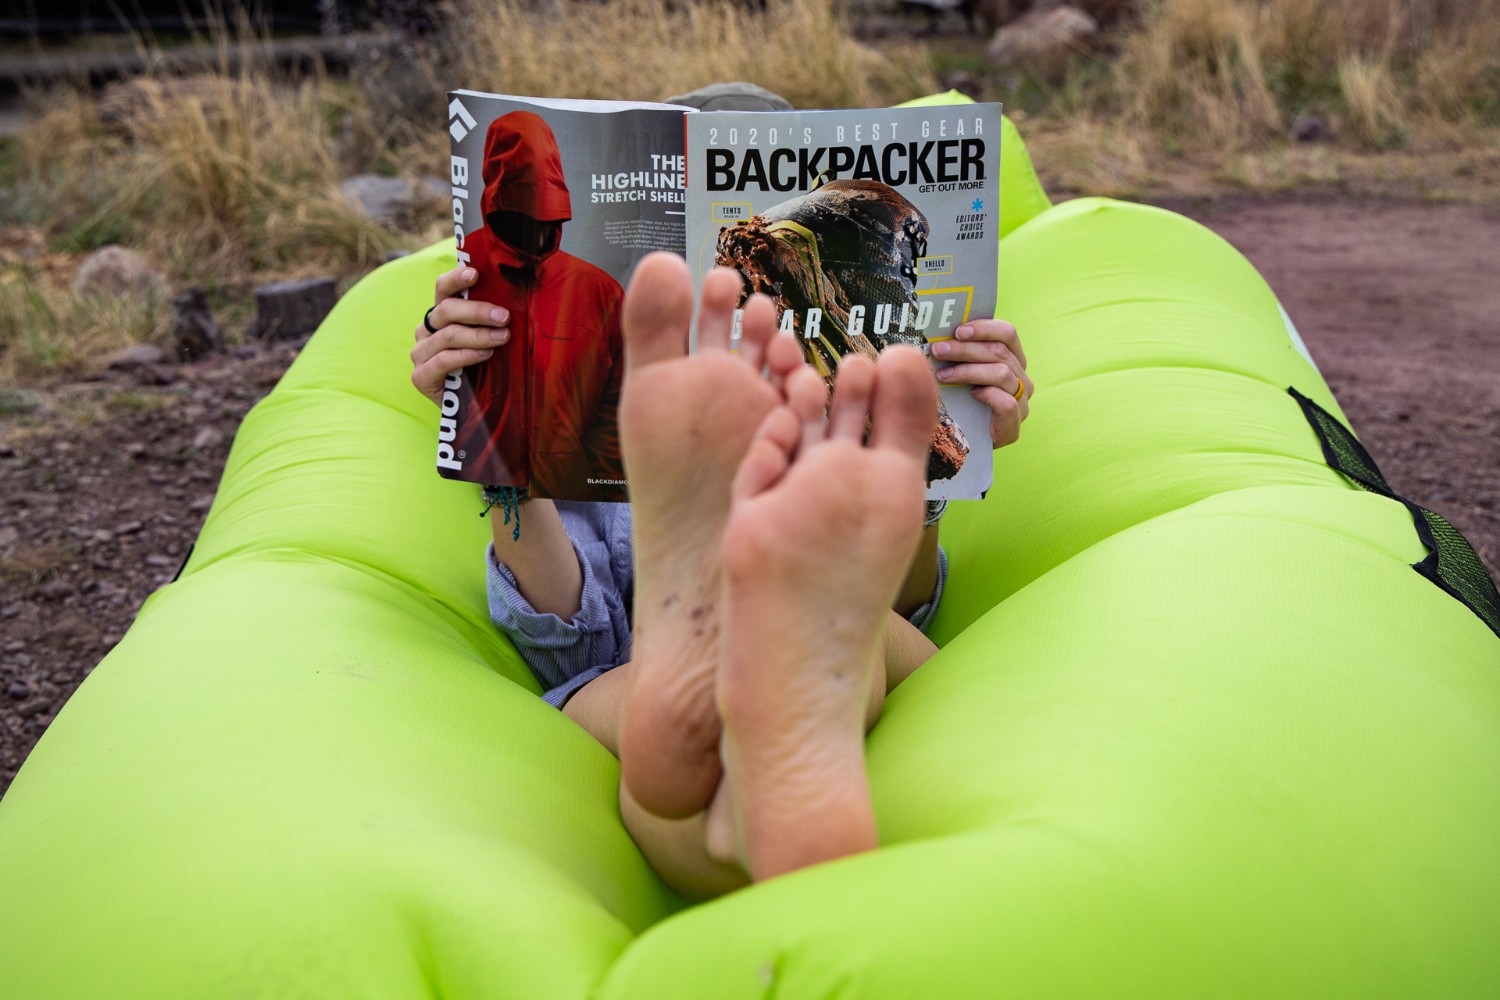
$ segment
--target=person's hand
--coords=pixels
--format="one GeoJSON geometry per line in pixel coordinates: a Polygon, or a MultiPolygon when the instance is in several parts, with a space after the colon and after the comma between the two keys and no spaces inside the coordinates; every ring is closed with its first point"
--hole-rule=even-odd
{"type": "Polygon", "coordinates": [[[415,329],[416,344],[410,354],[413,364],[412,381],[415,387],[440,406],[443,382],[449,373],[490,358],[495,348],[508,342],[510,317],[507,309],[488,303],[458,298],[458,293],[474,284],[477,279],[477,271],[471,267],[461,267],[445,273],[436,280],[434,308],[415,329]]]}
{"type": "Polygon", "coordinates": [[[1019,438],[1021,424],[1029,413],[1029,402],[1035,387],[1026,372],[1026,358],[1015,327],[1000,319],[978,319],[959,326],[955,332],[955,339],[936,341],[930,345],[933,357],[941,363],[936,372],[940,384],[969,385],[973,395],[991,410],[990,431],[993,446],[997,448],[1013,443],[1019,438]]]}

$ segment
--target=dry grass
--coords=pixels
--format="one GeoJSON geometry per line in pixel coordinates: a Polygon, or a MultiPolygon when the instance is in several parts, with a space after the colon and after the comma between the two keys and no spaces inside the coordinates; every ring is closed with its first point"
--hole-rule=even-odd
{"type": "MultiPolygon", "coordinates": [[[[1500,142],[1500,0],[1146,0],[1137,20],[1110,41],[1110,54],[1074,63],[1068,80],[1031,101],[1033,151],[1045,170],[1063,168],[1058,178],[1067,190],[1112,193],[1163,190],[1191,172],[1236,186],[1275,190],[1302,184],[1397,185],[1420,180],[1422,172],[1409,158],[1427,158],[1429,178],[1441,183],[1443,170],[1464,170],[1465,157],[1500,142]],[[1324,120],[1336,138],[1332,144],[1302,150],[1286,138],[1290,124],[1304,113],[1324,120]],[[1372,153],[1399,154],[1386,164],[1366,157],[1372,153]]],[[[1494,173],[1479,182],[1498,185],[1494,173]]]]}
{"type": "Polygon", "coordinates": [[[1500,0],[1169,0],[1157,0],[1146,7],[1139,25],[1124,38],[1099,107],[1116,111],[1132,127],[1150,127],[1206,147],[1240,149],[1281,135],[1290,119],[1301,112],[1320,113],[1357,144],[1376,150],[1399,144],[1433,120],[1495,125],[1495,88],[1500,79],[1500,0]]]}
{"type": "MultiPolygon", "coordinates": [[[[446,27],[436,38],[356,70],[351,82],[283,78],[266,63],[224,61],[217,71],[183,78],[160,75],[137,81],[105,102],[73,89],[39,95],[37,117],[0,162],[0,230],[34,226],[48,249],[72,256],[113,241],[144,251],[165,269],[174,288],[204,283],[216,301],[243,310],[250,288],[267,280],[317,273],[350,277],[379,262],[393,245],[417,246],[442,234],[440,217],[398,233],[366,218],[338,196],[339,180],[362,171],[443,175],[443,93],[456,87],[553,96],[656,100],[719,80],[749,80],[782,94],[799,107],[879,106],[939,90],[933,66],[944,58],[905,38],[875,47],[854,40],[839,0],[768,0],[768,12],[721,0],[447,0],[446,27]]],[[[1076,60],[1060,87],[1028,82],[1020,116],[1037,164],[1054,191],[1129,195],[1227,186],[1275,190],[1302,183],[1395,189],[1440,197],[1500,182],[1500,0],[1143,0],[1139,17],[1116,30],[1096,56],[1076,60]],[[1299,146],[1285,139],[1289,124],[1305,112],[1325,119],[1337,138],[1330,144],[1299,146]]],[[[64,277],[14,254],[0,261],[0,379],[88,367],[116,345],[163,338],[163,303],[76,303],[64,277]]],[[[220,47],[251,37],[241,28],[213,34],[220,47]]]]}
{"type": "MultiPolygon", "coordinates": [[[[143,251],[165,269],[174,288],[204,284],[219,301],[242,300],[259,282],[313,273],[351,275],[378,264],[395,245],[417,246],[442,236],[441,212],[409,233],[395,233],[345,204],[337,189],[341,178],[367,170],[442,177],[446,154],[442,94],[452,86],[556,96],[656,99],[728,78],[756,81],[804,106],[876,105],[895,102],[938,88],[920,49],[882,54],[854,42],[833,0],[770,0],[766,14],[717,0],[561,0],[551,5],[518,0],[452,0],[447,29],[431,47],[410,49],[356,71],[353,84],[284,79],[266,62],[230,60],[231,42],[256,47],[254,32],[227,24],[209,35],[223,55],[218,71],[185,77],[158,75],[134,81],[101,100],[80,89],[37,95],[37,114],[13,149],[14,192],[0,198],[0,227],[19,224],[41,228],[54,249],[77,254],[111,242],[143,251]]],[[[61,282],[19,266],[0,279],[0,378],[90,367],[114,345],[163,337],[163,303],[77,303],[61,282]]]]}
{"type": "Polygon", "coordinates": [[[855,42],[834,0],[769,0],[764,13],[724,0],[556,0],[554,12],[538,14],[539,5],[522,0],[452,0],[451,13],[455,34],[450,75],[468,88],[520,94],[655,101],[717,81],[746,80],[780,93],[797,107],[861,107],[895,103],[937,89],[927,57],[916,45],[881,53],[855,42]]]}
{"type": "Polygon", "coordinates": [[[31,379],[59,372],[83,372],[97,367],[109,354],[136,343],[164,344],[170,304],[145,296],[95,297],[78,298],[28,267],[11,267],[0,274],[0,384],[31,379]]]}
{"type": "Polygon", "coordinates": [[[144,250],[184,280],[228,284],[259,274],[309,267],[355,267],[377,261],[393,242],[389,235],[357,213],[337,196],[340,162],[325,118],[325,103],[317,80],[291,86],[261,72],[136,80],[106,105],[72,91],[49,95],[36,121],[20,136],[20,179],[37,193],[29,211],[67,244],[83,247],[117,239],[144,250]]]}

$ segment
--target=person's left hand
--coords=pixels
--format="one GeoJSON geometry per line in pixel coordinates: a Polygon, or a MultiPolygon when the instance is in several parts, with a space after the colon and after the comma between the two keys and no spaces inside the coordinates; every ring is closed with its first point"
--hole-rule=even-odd
{"type": "Polygon", "coordinates": [[[990,431],[993,446],[998,448],[1018,441],[1022,421],[1029,415],[1029,402],[1035,387],[1026,372],[1026,357],[1014,325],[999,319],[977,319],[959,326],[955,332],[955,339],[935,341],[930,345],[932,355],[940,364],[936,371],[939,382],[945,385],[968,385],[972,394],[991,410],[990,431]]]}

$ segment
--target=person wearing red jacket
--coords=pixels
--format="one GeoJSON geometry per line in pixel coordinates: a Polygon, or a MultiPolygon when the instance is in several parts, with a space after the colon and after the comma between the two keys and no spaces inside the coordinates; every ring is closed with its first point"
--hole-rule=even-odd
{"type": "Polygon", "coordinates": [[[463,477],[489,484],[526,488],[535,496],[588,500],[625,500],[617,414],[622,371],[621,286],[603,270],[560,249],[561,227],[573,216],[556,138],[541,116],[518,110],[495,119],[488,129],[484,150],[482,208],[486,226],[467,236],[463,246],[479,276],[470,297],[506,307],[510,315],[510,342],[474,371],[453,449],[471,456],[463,477]]]}

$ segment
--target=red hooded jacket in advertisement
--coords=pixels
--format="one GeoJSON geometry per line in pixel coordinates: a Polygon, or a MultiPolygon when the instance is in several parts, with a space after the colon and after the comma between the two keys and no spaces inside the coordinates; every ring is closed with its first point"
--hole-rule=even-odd
{"type": "MultiPolygon", "coordinates": [[[[467,370],[454,451],[465,456],[461,478],[480,483],[528,487],[533,496],[589,500],[624,500],[617,413],[623,367],[620,310],[623,294],[620,284],[598,267],[557,248],[556,242],[534,255],[501,240],[487,225],[466,236],[463,246],[479,276],[468,297],[505,307],[510,313],[510,341],[497,348],[489,360],[467,370]]],[[[565,222],[572,214],[556,137],[537,114],[517,110],[497,118],[487,130],[481,208],[486,217],[502,212],[517,213],[540,222],[565,222]]]]}

